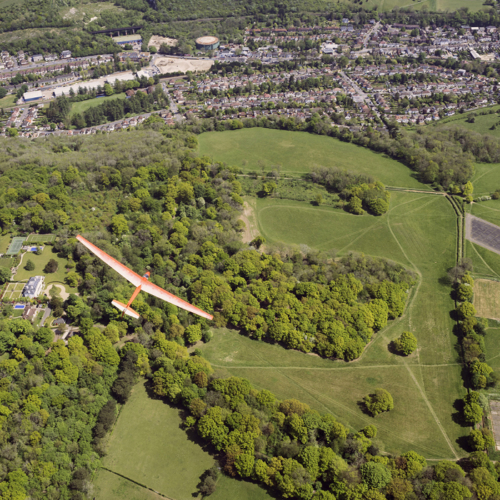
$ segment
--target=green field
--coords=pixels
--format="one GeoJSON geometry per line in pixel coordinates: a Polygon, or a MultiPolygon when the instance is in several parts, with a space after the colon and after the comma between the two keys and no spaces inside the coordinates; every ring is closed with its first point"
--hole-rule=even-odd
{"type": "Polygon", "coordinates": [[[15,94],[10,94],[0,99],[0,108],[14,107],[16,103],[17,99],[17,98],[15,94]]]}
{"type": "Polygon", "coordinates": [[[55,235],[51,234],[31,234],[26,238],[26,243],[40,243],[53,242],[55,239],[55,235]]]}
{"type": "MultiPolygon", "coordinates": [[[[188,434],[180,427],[181,421],[178,410],[169,406],[160,400],[149,398],[143,383],[138,383],[134,388],[131,398],[123,408],[110,438],[108,453],[103,465],[108,469],[147,486],[163,495],[176,500],[191,500],[196,494],[201,475],[214,464],[214,458],[200,446],[195,434],[188,434]]],[[[213,497],[219,500],[247,499],[267,500],[271,498],[266,492],[253,484],[228,478],[220,478],[223,486],[213,497]]],[[[96,497],[100,500],[113,500],[130,499],[122,493],[131,488],[116,480],[110,486],[106,486],[106,480],[98,478],[97,485],[101,494],[96,497]]],[[[138,497],[150,500],[150,496],[138,497]]]]}
{"type": "Polygon", "coordinates": [[[264,162],[266,172],[271,172],[274,165],[281,164],[281,175],[300,176],[311,171],[312,168],[318,166],[335,167],[369,175],[387,185],[414,188],[430,189],[414,178],[412,172],[404,165],[381,154],[376,153],[364,148],[329,137],[300,132],[283,131],[260,128],[251,128],[225,132],[207,132],[198,137],[200,155],[206,155],[216,161],[223,161],[230,165],[236,165],[246,172],[253,171],[262,172],[261,166],[264,162]]]}
{"type": "MultiPolygon", "coordinates": [[[[500,255],[484,248],[469,241],[466,241],[465,252],[465,257],[471,258],[473,266],[473,274],[477,277],[500,279],[500,255]]],[[[497,225],[500,225],[500,200],[490,200],[488,201],[466,205],[466,211],[474,215],[497,225]]]]}
{"type": "Polygon", "coordinates": [[[23,259],[21,264],[15,277],[15,281],[22,281],[27,280],[32,276],[40,275],[45,277],[45,282],[46,284],[54,282],[64,282],[67,260],[58,257],[56,253],[52,252],[53,247],[47,246],[43,251],[41,255],[36,255],[35,253],[29,252],[23,255],[23,259]],[[50,259],[56,260],[59,264],[58,269],[55,273],[44,273],[43,269],[50,259]],[[24,267],[27,262],[29,258],[35,265],[35,269],[32,271],[27,271],[24,267]]]}
{"type": "Polygon", "coordinates": [[[395,260],[414,270],[420,277],[419,284],[414,288],[404,315],[377,334],[358,361],[350,363],[331,361],[251,340],[233,331],[217,329],[213,340],[202,347],[204,354],[220,372],[246,377],[258,387],[270,389],[281,398],[295,397],[324,412],[329,412],[356,431],[372,422],[379,428],[377,443],[386,452],[401,453],[412,449],[431,459],[443,458],[452,459],[465,455],[456,441],[468,431],[452,421],[453,403],[464,394],[460,367],[454,347],[453,324],[449,313],[454,307],[449,287],[439,281],[455,262],[456,234],[456,218],[450,204],[443,196],[424,194],[395,192],[391,201],[391,209],[384,217],[353,216],[339,210],[311,206],[307,203],[265,199],[258,200],[256,212],[260,231],[270,243],[300,243],[323,250],[335,248],[342,254],[354,250],[395,260]],[[384,387],[394,396],[395,410],[373,419],[365,415],[358,406],[362,398],[376,387],[384,387]],[[403,330],[411,330],[419,341],[418,352],[407,359],[391,354],[387,347],[390,341],[400,335],[403,330]]]}
{"type": "Polygon", "coordinates": [[[61,16],[65,19],[69,19],[73,21],[84,21],[88,23],[93,17],[99,17],[102,12],[112,10],[117,13],[124,12],[124,10],[110,2],[100,2],[98,3],[82,3],[68,7],[61,8],[60,11],[61,16]]]}
{"type": "Polygon", "coordinates": [[[496,113],[483,115],[478,114],[486,110],[493,110],[497,111],[500,110],[500,106],[492,106],[487,108],[482,108],[478,110],[460,114],[458,113],[451,117],[445,118],[434,123],[429,126],[438,126],[446,124],[459,126],[483,134],[488,134],[496,137],[500,137],[500,126],[494,130],[490,130],[492,126],[500,121],[500,115],[496,113]],[[467,118],[472,114],[476,115],[474,123],[467,122],[467,118]]]}
{"type": "MultiPolygon", "coordinates": [[[[79,102],[73,103],[70,110],[70,116],[74,115],[78,113],[83,113],[90,108],[97,106],[101,104],[105,101],[116,99],[125,99],[126,97],[125,93],[121,93],[114,95],[101,97],[99,98],[91,99],[79,102]]],[[[84,83],[81,84],[84,86],[84,83]]]]}
{"type": "Polygon", "coordinates": [[[128,480],[104,469],[100,469],[93,481],[94,487],[95,498],[99,500],[116,500],[120,499],[133,500],[161,500],[165,498],[128,480]]]}
{"type": "Polygon", "coordinates": [[[10,236],[8,235],[4,236],[0,236],[0,254],[2,254],[6,252],[10,244],[10,236]]]}
{"type": "Polygon", "coordinates": [[[500,164],[486,163],[481,163],[479,164],[475,164],[475,172],[471,181],[474,187],[474,197],[482,195],[488,195],[500,188],[500,164]]]}

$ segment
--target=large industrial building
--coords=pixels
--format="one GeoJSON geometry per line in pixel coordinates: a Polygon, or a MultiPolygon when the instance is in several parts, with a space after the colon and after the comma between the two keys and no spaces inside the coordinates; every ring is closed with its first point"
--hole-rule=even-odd
{"type": "Polygon", "coordinates": [[[122,46],[128,44],[132,45],[133,44],[141,44],[142,42],[142,36],[138,34],[133,34],[131,35],[122,36],[114,37],[112,38],[115,43],[122,46]]]}
{"type": "Polygon", "coordinates": [[[26,92],[23,94],[23,98],[24,102],[30,102],[38,100],[43,98],[43,94],[42,94],[41,90],[35,90],[37,91],[26,92]]]}
{"type": "Polygon", "coordinates": [[[205,51],[209,51],[217,49],[219,46],[219,40],[217,37],[211,36],[205,36],[198,38],[196,41],[196,45],[197,49],[203,50],[205,51]]]}

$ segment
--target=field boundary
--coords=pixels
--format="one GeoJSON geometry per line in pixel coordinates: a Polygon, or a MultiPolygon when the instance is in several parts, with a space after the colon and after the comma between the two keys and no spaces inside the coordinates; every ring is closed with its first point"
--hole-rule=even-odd
{"type": "Polygon", "coordinates": [[[113,474],[129,481],[160,496],[168,500],[176,500],[163,494],[143,484],[124,475],[116,472],[101,465],[100,469],[102,469],[113,474]]]}

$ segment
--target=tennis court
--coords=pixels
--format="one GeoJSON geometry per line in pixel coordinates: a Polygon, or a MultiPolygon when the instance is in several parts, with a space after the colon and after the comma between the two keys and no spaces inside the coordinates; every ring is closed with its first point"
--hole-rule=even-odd
{"type": "Polygon", "coordinates": [[[56,239],[54,234],[30,234],[25,242],[30,243],[39,243],[52,242],[56,239]]]}
{"type": "Polygon", "coordinates": [[[14,237],[6,253],[6,255],[17,255],[21,249],[23,243],[25,239],[26,238],[20,237],[14,237]]]}

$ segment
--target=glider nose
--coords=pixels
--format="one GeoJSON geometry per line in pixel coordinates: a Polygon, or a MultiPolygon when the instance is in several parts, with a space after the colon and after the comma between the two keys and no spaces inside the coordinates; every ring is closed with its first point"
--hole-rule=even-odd
{"type": "Polygon", "coordinates": [[[150,273],[148,270],[145,274],[144,276],[143,274],[143,278],[149,279],[150,275],[150,273]]]}

